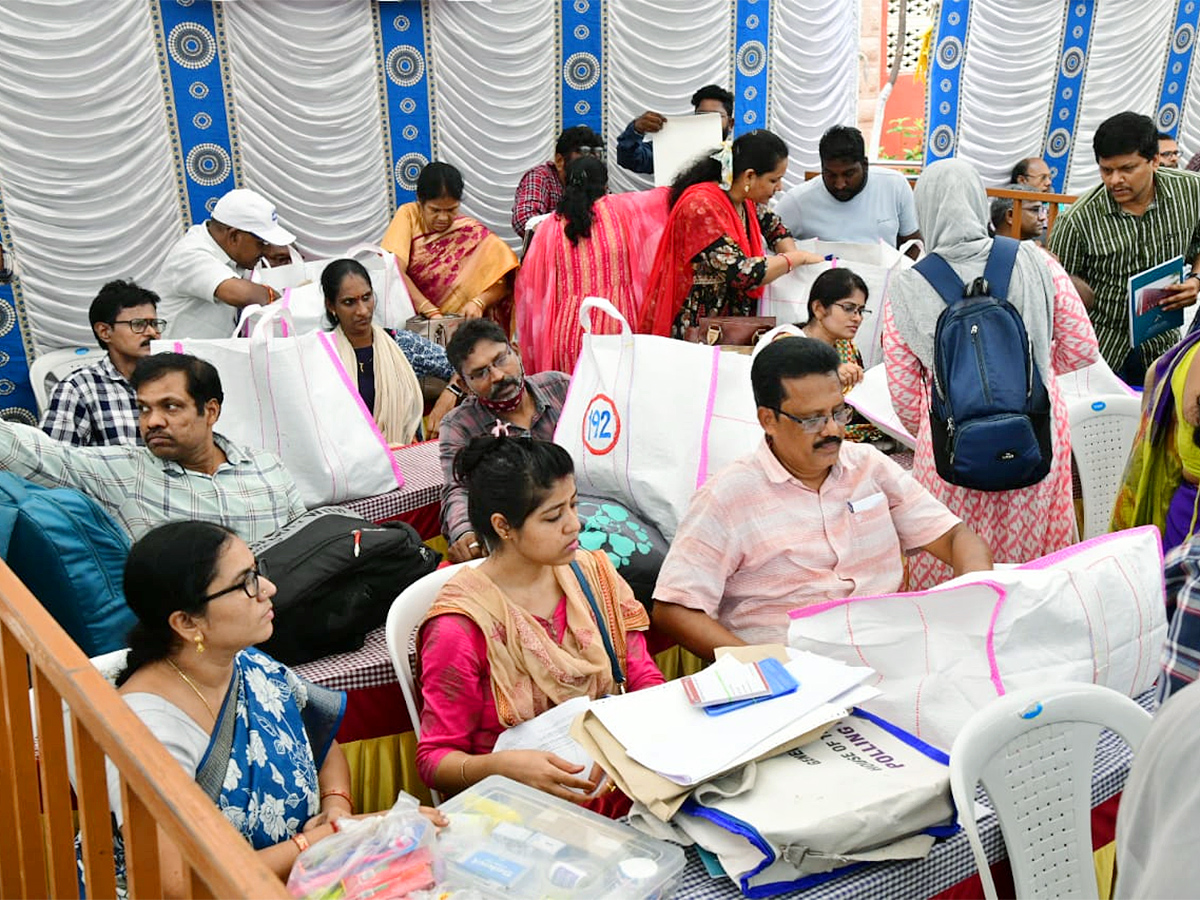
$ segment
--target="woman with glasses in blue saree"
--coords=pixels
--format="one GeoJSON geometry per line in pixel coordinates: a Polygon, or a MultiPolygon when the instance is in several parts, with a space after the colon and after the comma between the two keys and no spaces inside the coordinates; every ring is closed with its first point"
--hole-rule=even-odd
{"type": "MultiPolygon", "coordinates": [[[[345,709],[346,694],[311,685],[253,646],[272,635],[275,587],[244,541],[220,525],[198,522],[172,522],[150,531],[132,546],[125,568],[125,598],[139,620],[130,633],[127,663],[115,682],[124,699],[281,879],[285,880],[300,852],[337,831],[339,818],[354,814],[347,760],[334,738],[345,709]]],[[[167,842],[159,842],[164,893],[171,897],[185,889],[177,850],[167,842]]],[[[110,805],[121,824],[120,787],[116,770],[108,768],[110,805]]],[[[123,848],[118,831],[116,852],[119,886],[124,884],[123,848]]]]}

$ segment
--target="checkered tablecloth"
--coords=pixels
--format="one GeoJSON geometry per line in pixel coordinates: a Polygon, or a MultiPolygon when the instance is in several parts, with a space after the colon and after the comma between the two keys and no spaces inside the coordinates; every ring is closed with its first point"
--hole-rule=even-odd
{"type": "Polygon", "coordinates": [[[352,652],[333,655],[311,662],[291,667],[299,676],[310,682],[332,689],[349,691],[398,683],[388,652],[384,626],[380,626],[367,634],[363,648],[352,652]]]}
{"type": "MultiPolygon", "coordinates": [[[[936,843],[925,860],[874,864],[807,890],[777,895],[781,898],[801,898],[805,900],[859,900],[863,898],[922,898],[933,896],[974,875],[977,869],[966,833],[961,832],[952,838],[936,843]]],[[[1124,741],[1111,732],[1104,732],[1099,742],[1093,770],[1092,804],[1094,808],[1118,793],[1125,783],[1132,755],[1124,741]]],[[[683,879],[674,897],[692,900],[715,900],[742,896],[735,882],[728,878],[710,878],[694,849],[687,848],[687,861],[683,879]]],[[[978,822],[982,841],[990,862],[994,863],[1006,858],[998,821],[993,813],[978,822]]],[[[1149,692],[1137,700],[1144,707],[1150,709],[1153,693],[1149,692]]],[[[980,788],[978,799],[986,807],[987,799],[980,788]]]]}
{"type": "Polygon", "coordinates": [[[437,441],[428,441],[399,448],[393,452],[404,478],[404,487],[387,493],[340,504],[366,519],[376,522],[386,521],[428,505],[440,502],[443,489],[442,473],[439,461],[437,441]]]}

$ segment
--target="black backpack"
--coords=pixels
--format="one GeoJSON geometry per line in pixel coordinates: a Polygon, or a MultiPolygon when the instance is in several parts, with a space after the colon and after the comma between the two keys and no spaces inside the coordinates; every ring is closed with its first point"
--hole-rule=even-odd
{"type": "Polygon", "coordinates": [[[1022,316],[1006,299],[1019,245],[1013,238],[996,236],[982,277],[967,288],[946,261],[935,253],[927,256],[913,267],[934,287],[947,305],[937,319],[934,340],[933,386],[930,409],[932,448],[938,475],[948,483],[982,491],[1002,491],[1024,487],[1042,481],[1052,465],[1052,416],[1048,392],[1034,360],[1022,316]]]}
{"type": "Polygon", "coordinates": [[[284,664],[294,665],[337,653],[361,649],[367,633],[385,622],[391,604],[402,590],[437,567],[440,557],[423,543],[412,527],[402,522],[377,525],[340,507],[325,507],[305,514],[274,534],[250,546],[276,588],[273,636],[259,647],[284,664]]]}

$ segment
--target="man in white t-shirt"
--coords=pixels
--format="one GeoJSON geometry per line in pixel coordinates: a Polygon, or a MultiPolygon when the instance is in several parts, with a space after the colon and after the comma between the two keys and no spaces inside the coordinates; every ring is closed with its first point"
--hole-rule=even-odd
{"type": "Polygon", "coordinates": [[[253,283],[246,277],[263,255],[269,244],[286,245],[294,241],[296,237],[279,225],[274,204],[254,191],[238,188],[225,194],[215,203],[210,220],[192,226],[170,251],[159,272],[156,283],[161,300],[159,312],[169,322],[165,338],[228,338],[237,323],[238,310],[253,303],[267,304],[278,298],[278,293],[268,286],[253,283]]]}
{"type": "MultiPolygon", "coordinates": [[[[774,211],[797,240],[816,238],[824,240],[874,244],[881,240],[892,246],[900,246],[906,241],[919,238],[917,217],[911,188],[903,175],[891,169],[868,166],[862,132],[851,126],[833,126],[820,140],[821,179],[814,178],[788,191],[779,201],[774,211]]],[[[909,253],[916,258],[916,247],[909,253]]]]}

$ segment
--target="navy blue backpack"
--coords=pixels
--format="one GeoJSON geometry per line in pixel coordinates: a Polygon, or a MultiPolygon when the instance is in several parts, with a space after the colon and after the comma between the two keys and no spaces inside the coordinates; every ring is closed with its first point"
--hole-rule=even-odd
{"type": "Polygon", "coordinates": [[[1022,316],[1006,299],[1019,245],[1013,238],[996,236],[982,277],[966,287],[948,263],[936,254],[930,254],[914,266],[946,302],[935,328],[933,378],[930,414],[934,460],[939,476],[948,483],[984,491],[1005,491],[1038,483],[1048,474],[1052,461],[1052,417],[1048,393],[1033,357],[1022,316]]]}
{"type": "Polygon", "coordinates": [[[123,572],[131,541],[126,534],[92,498],[69,488],[43,488],[7,472],[0,472],[0,554],[18,577],[89,657],[125,647],[127,634],[136,620],[123,595],[123,572]]]}

